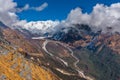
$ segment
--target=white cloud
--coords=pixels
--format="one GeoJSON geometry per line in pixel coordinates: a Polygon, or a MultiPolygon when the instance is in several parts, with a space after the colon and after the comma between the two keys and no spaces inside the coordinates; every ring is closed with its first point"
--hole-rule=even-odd
{"type": "Polygon", "coordinates": [[[41,5],[37,7],[31,7],[29,6],[31,5],[27,4],[23,7],[21,8],[17,8],[17,12],[21,12],[26,10],[30,10],[41,11],[45,9],[48,5],[48,3],[44,2],[46,3],[44,3],[41,5]]]}
{"type": "MultiPolygon", "coordinates": [[[[7,1],[3,0],[0,0],[0,21],[4,23],[6,25],[10,27],[12,27],[15,23],[17,25],[18,22],[20,26],[20,22],[22,25],[23,20],[21,21],[19,20],[17,15],[16,14],[17,7],[16,9],[17,5],[17,3],[15,2],[12,1],[14,0],[5,0],[7,1]]],[[[22,10],[26,10],[28,8],[27,4],[26,6],[22,8],[22,10]]],[[[26,22],[25,19],[24,21],[26,22]]]]}
{"type": "Polygon", "coordinates": [[[25,6],[21,8],[17,8],[16,10],[17,12],[21,12],[27,10],[29,10],[30,7],[29,4],[26,4],[25,6]]]}
{"type": "Polygon", "coordinates": [[[27,25],[27,21],[25,20],[22,20],[18,21],[11,25],[15,26],[12,28],[23,27],[26,23],[27,25]]]}
{"type": "Polygon", "coordinates": [[[79,8],[77,8],[73,10],[72,9],[68,16],[66,20],[66,22],[69,22],[71,24],[77,24],[75,23],[83,24],[87,24],[91,26],[92,26],[96,27],[92,29],[98,28],[96,29],[102,29],[103,31],[104,32],[105,32],[107,27],[113,27],[113,31],[117,31],[120,32],[120,3],[114,3],[116,4],[111,4],[113,5],[107,6],[102,4],[98,4],[95,6],[94,6],[93,10],[90,14],[84,13],[81,12],[83,11],[79,8]]]}
{"type": "Polygon", "coordinates": [[[26,4],[25,6],[21,8],[17,8],[17,3],[12,0],[0,0],[0,21],[4,23],[6,25],[10,27],[17,25],[22,25],[22,23],[27,23],[27,21],[25,20],[19,20],[19,18],[16,13],[19,12],[21,12],[26,10],[33,9],[31,10],[41,11],[47,7],[48,5],[46,2],[41,5],[42,6],[36,7],[30,7],[29,4],[26,4]]]}
{"type": "Polygon", "coordinates": [[[4,1],[6,0],[0,0],[0,21],[1,21],[7,25],[11,26],[11,22],[12,23],[16,21],[17,21],[17,16],[14,11],[15,11],[17,5],[18,4],[12,1],[14,0],[10,0],[4,1]]]}
{"type": "Polygon", "coordinates": [[[66,20],[68,22],[72,24],[77,24],[75,23],[84,24],[88,24],[88,22],[90,19],[90,17],[87,13],[83,14],[81,8],[77,8],[73,10],[72,9],[66,20]],[[87,21],[86,22],[86,20],[87,20],[87,21]]]}
{"type": "Polygon", "coordinates": [[[48,5],[48,3],[44,2],[46,3],[44,3],[38,7],[32,7],[33,10],[40,11],[44,10],[48,5]]]}
{"type": "Polygon", "coordinates": [[[0,9],[1,13],[3,11],[9,11],[15,9],[15,8],[17,5],[18,4],[12,1],[14,0],[10,0],[4,1],[6,0],[0,0],[0,9]]]}

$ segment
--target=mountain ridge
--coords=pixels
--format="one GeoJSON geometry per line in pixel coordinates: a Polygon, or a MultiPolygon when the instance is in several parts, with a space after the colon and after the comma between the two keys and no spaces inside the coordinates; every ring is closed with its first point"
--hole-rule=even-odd
{"type": "MultiPolygon", "coordinates": [[[[40,68],[43,67],[43,74],[47,74],[50,71],[46,72],[46,69],[51,70],[50,75],[51,75],[55,78],[49,77],[52,79],[61,80],[59,79],[66,80],[119,80],[120,76],[119,73],[120,75],[119,67],[120,67],[119,63],[120,56],[119,51],[120,49],[115,46],[117,44],[119,48],[119,42],[120,36],[118,33],[110,34],[106,33],[106,34],[101,33],[101,31],[96,32],[98,33],[93,33],[89,27],[89,26],[82,25],[77,25],[77,29],[83,34],[79,34],[79,32],[75,31],[71,31],[72,29],[74,30],[74,28],[69,28],[70,30],[71,34],[66,34],[66,36],[61,36],[63,37],[63,41],[59,40],[55,40],[50,38],[39,38],[34,39],[28,38],[22,33],[16,30],[10,29],[11,28],[6,28],[2,30],[3,37],[2,45],[1,43],[0,47],[5,46],[11,46],[13,47],[8,49],[14,51],[15,48],[18,51],[14,54],[10,54],[11,56],[14,55],[21,55],[17,57],[23,56],[22,60],[27,60],[28,65],[29,64],[32,64],[33,66],[37,65],[37,66],[37,70],[35,66],[34,69],[33,73],[36,74],[36,73],[39,74],[39,69],[37,73],[36,71],[40,68]],[[64,37],[68,36],[69,35],[73,38],[74,41],[70,42],[72,41],[65,42],[64,40],[64,37]],[[78,40],[74,40],[76,38],[74,38],[76,34],[73,35],[74,32],[77,32],[77,35],[81,35],[83,37],[79,39],[78,40]],[[8,43],[4,44],[3,45],[3,41],[5,41],[8,43]],[[44,71],[45,69],[45,73],[44,71]]],[[[6,50],[7,48],[4,49],[3,48],[1,53],[5,52],[4,53],[5,54],[9,52],[6,52],[6,50]]],[[[40,76],[39,79],[43,77],[41,76],[40,76]]],[[[70,40],[67,38],[66,38],[66,39],[70,40]]],[[[8,58],[10,57],[5,57],[8,58]]],[[[3,60],[5,59],[4,57],[3,60]]]]}

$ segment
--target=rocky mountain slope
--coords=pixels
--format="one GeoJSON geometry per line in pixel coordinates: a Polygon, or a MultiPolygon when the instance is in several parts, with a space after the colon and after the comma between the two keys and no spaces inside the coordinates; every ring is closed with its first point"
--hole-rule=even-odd
{"type": "MultiPolygon", "coordinates": [[[[68,67],[71,69],[67,69],[67,68],[64,63],[64,60],[56,56],[57,57],[52,57],[47,54],[45,49],[43,49],[43,46],[46,41],[47,40],[34,40],[26,38],[24,35],[15,30],[13,30],[9,28],[2,29],[2,32],[1,32],[3,36],[1,39],[3,39],[2,44],[2,45],[7,46],[6,44],[3,44],[3,41],[6,41],[9,47],[13,46],[7,51],[7,53],[5,49],[2,49],[1,54],[3,53],[6,55],[1,55],[1,61],[4,61],[2,60],[6,59],[5,64],[10,66],[2,66],[1,64],[1,67],[5,67],[12,72],[12,73],[17,75],[16,79],[23,80],[21,79],[30,80],[51,80],[70,79],[77,79],[84,80],[86,79],[81,77],[83,76],[78,75],[76,70],[72,69],[74,68],[68,67]],[[15,65],[15,70],[13,69],[12,71],[10,67],[15,65]],[[29,70],[26,70],[23,68],[27,66],[28,64],[27,69],[29,68],[29,70]],[[65,72],[63,70],[62,72],[60,71],[64,68],[65,72]],[[23,73],[20,74],[20,73],[23,69],[23,73]],[[22,78],[20,75],[23,75],[24,77],[22,78]],[[29,79],[26,78],[26,75],[28,76],[29,79]],[[29,72],[27,71],[32,71],[33,69],[33,72],[29,72]],[[24,75],[24,71],[26,73],[25,76],[24,75]],[[30,74],[28,75],[27,75],[27,73],[30,74]],[[23,65],[26,64],[25,66],[23,65]],[[12,53],[11,51],[12,49],[12,53]],[[38,76],[39,74],[39,78],[38,76]],[[72,76],[69,76],[70,75],[72,76]]],[[[1,74],[5,72],[4,76],[5,76],[6,79],[11,79],[16,76],[12,76],[10,77],[11,74],[9,74],[10,72],[6,73],[8,72],[6,70],[2,70],[4,71],[1,71],[1,74]]],[[[69,55],[69,51],[68,53],[66,49],[65,51],[67,55],[69,55]]],[[[3,64],[5,62],[0,62],[3,64]]],[[[62,48],[63,50],[66,48],[62,48]]],[[[62,47],[64,46],[59,46],[62,47]]],[[[56,43],[55,44],[56,46],[56,43]]],[[[64,54],[63,55],[64,57],[64,54]]]]}
{"type": "Polygon", "coordinates": [[[120,78],[120,55],[119,50],[120,52],[119,46],[120,34],[118,33],[111,34],[109,33],[104,34],[99,31],[95,33],[93,32],[89,26],[85,25],[74,24],[75,28],[71,27],[67,28],[67,34],[65,28],[62,28],[59,32],[54,34],[51,38],[40,38],[42,37],[32,39],[28,37],[26,37],[26,34],[20,32],[20,31],[9,29],[11,28],[5,28],[1,30],[0,47],[1,47],[0,62],[0,71],[0,78],[12,79],[13,80],[15,78],[19,80],[25,79],[26,80],[119,80],[120,78]],[[14,75],[12,77],[12,74],[16,74],[14,75]],[[4,68],[6,69],[1,69],[4,68]]]}
{"type": "Polygon", "coordinates": [[[61,79],[59,78],[48,69],[44,68],[44,66],[40,65],[39,65],[30,60],[24,57],[26,56],[22,55],[24,54],[24,50],[18,46],[14,44],[13,44],[5,39],[4,40],[4,36],[0,35],[0,80],[57,80],[61,79]]]}

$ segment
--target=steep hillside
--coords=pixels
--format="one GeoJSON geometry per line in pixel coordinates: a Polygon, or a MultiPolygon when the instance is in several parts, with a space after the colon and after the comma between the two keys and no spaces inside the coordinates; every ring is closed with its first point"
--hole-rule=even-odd
{"type": "Polygon", "coordinates": [[[38,66],[38,65],[34,63],[29,61],[30,60],[26,60],[23,56],[18,53],[14,53],[10,52],[6,55],[0,55],[0,79],[2,80],[6,79],[4,80],[8,79],[6,80],[58,80],[60,79],[55,76],[57,75],[55,75],[48,70],[41,66],[38,66]]]}
{"type": "MultiPolygon", "coordinates": [[[[49,47],[46,43],[46,40],[42,39],[44,40],[35,40],[29,39],[25,37],[20,33],[14,30],[8,28],[3,30],[3,35],[6,40],[9,41],[10,44],[8,45],[14,45],[14,48],[19,48],[18,50],[19,54],[24,56],[26,60],[27,58],[28,62],[29,60],[33,62],[38,65],[42,65],[41,66],[45,67],[50,70],[60,78],[64,80],[69,79],[69,80],[76,79],[85,80],[85,77],[82,76],[78,74],[78,72],[75,68],[73,64],[74,63],[76,62],[75,58],[74,58],[66,47],[62,45],[61,44],[61,43],[54,41],[49,41],[52,42],[53,46],[50,46],[52,47],[58,44],[59,45],[60,45],[62,46],[57,46],[60,48],[61,52],[62,50],[65,51],[60,53],[64,53],[63,54],[62,56],[56,55],[53,57],[48,54],[45,49],[45,48],[49,47]],[[66,66],[64,62],[65,59],[68,63],[69,61],[70,66],[66,66]],[[69,57],[63,55],[65,54],[70,56],[67,56],[69,57]],[[62,57],[63,56],[64,56],[64,58],[62,57]],[[63,72],[64,71],[66,72],[63,72]]],[[[65,45],[67,45],[66,43],[65,45]]],[[[56,51],[55,52],[56,54],[56,51]]]]}
{"type": "Polygon", "coordinates": [[[19,47],[17,47],[6,40],[2,37],[1,39],[0,37],[0,80],[60,80],[60,78],[59,78],[53,73],[48,69],[41,65],[39,65],[28,59],[24,58],[24,54],[23,56],[24,51],[23,49],[18,46],[19,47]]]}
{"type": "Polygon", "coordinates": [[[49,38],[49,39],[45,38],[41,38],[41,37],[32,39],[27,37],[22,33],[18,31],[7,28],[2,29],[1,33],[0,42],[1,42],[0,46],[1,50],[0,61],[1,64],[0,69],[1,74],[2,78],[6,78],[10,79],[14,77],[18,78],[18,80],[21,79],[25,79],[25,80],[29,79],[34,80],[39,80],[43,79],[48,80],[61,80],[59,79],[66,80],[119,80],[120,78],[120,63],[119,44],[120,34],[118,33],[110,34],[112,33],[105,33],[105,34],[100,31],[93,33],[89,27],[90,26],[82,25],[75,25],[77,29],[70,27],[69,26],[68,33],[64,34],[64,32],[57,33],[59,34],[55,34],[53,38],[49,38]],[[16,74],[14,76],[10,77],[12,74],[16,74]],[[3,73],[6,75],[2,75],[3,73]],[[1,68],[6,68],[4,69],[1,68]]]}

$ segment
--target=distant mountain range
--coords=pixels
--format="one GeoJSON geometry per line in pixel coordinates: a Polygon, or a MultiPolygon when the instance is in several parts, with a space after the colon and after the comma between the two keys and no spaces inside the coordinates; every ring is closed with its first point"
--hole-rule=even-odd
{"type": "Polygon", "coordinates": [[[120,78],[120,43],[119,45],[120,39],[120,33],[116,32],[116,33],[107,32],[103,34],[101,30],[94,32],[90,26],[83,24],[71,24],[70,26],[66,27],[57,28],[54,26],[58,26],[59,22],[53,22],[49,21],[47,22],[31,22],[22,27],[20,27],[16,29],[10,29],[9,27],[3,28],[2,27],[6,26],[2,23],[0,23],[0,30],[1,28],[0,35],[0,47],[1,51],[0,52],[0,80],[4,80],[4,78],[9,79],[17,78],[15,79],[18,80],[24,80],[22,79],[29,80],[119,80],[120,78]]]}
{"type": "MultiPolygon", "coordinates": [[[[18,31],[25,33],[23,34],[27,34],[27,36],[30,35],[28,36],[34,37],[45,36],[45,34],[54,32],[55,28],[55,25],[56,27],[59,23],[59,21],[53,21],[50,20],[46,21],[40,21],[34,22],[30,22],[21,27],[18,28],[18,27],[15,29],[20,30],[18,31]]],[[[50,34],[49,35],[50,37],[50,34]]],[[[47,36],[46,35],[46,37],[47,37],[47,36]]]]}

